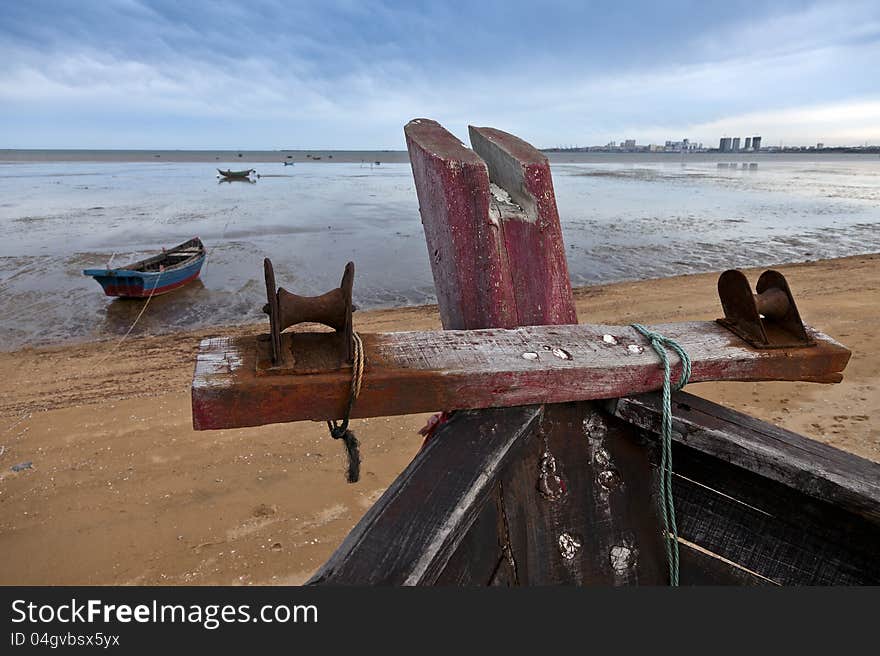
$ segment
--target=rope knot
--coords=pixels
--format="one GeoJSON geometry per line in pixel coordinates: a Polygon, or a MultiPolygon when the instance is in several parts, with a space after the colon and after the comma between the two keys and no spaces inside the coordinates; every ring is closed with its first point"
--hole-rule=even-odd
{"type": "Polygon", "coordinates": [[[678,382],[672,385],[672,391],[680,391],[688,382],[692,372],[690,357],[676,341],[637,323],[633,323],[631,326],[650,341],[651,347],[660,358],[664,368],[666,382],[671,378],[671,368],[668,357],[667,348],[673,350],[680,359],[682,366],[681,375],[678,382]]]}

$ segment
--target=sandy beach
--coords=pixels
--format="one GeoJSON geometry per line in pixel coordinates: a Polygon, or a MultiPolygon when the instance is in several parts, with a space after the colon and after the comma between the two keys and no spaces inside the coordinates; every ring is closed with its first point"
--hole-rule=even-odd
{"type": "MultiPolygon", "coordinates": [[[[263,332],[262,325],[130,339],[117,347],[115,340],[25,349],[0,354],[0,552],[0,584],[297,584],[305,581],[420,448],[417,432],[429,415],[380,418],[353,422],[363,453],[362,481],[354,486],[344,483],[342,447],[329,438],[324,425],[310,422],[239,430],[194,433],[191,427],[189,387],[198,341],[208,335],[263,332]],[[33,465],[16,473],[10,467],[26,461],[33,465]]],[[[854,352],[843,383],[835,386],[788,383],[699,384],[687,390],[870,459],[880,462],[880,341],[876,326],[880,284],[880,254],[777,267],[787,275],[804,320],[846,344],[854,352]]],[[[717,273],[579,288],[575,293],[581,322],[602,323],[659,322],[714,319],[721,312],[715,289],[717,273]]],[[[440,328],[435,306],[356,313],[356,329],[367,332],[440,328]]]]}

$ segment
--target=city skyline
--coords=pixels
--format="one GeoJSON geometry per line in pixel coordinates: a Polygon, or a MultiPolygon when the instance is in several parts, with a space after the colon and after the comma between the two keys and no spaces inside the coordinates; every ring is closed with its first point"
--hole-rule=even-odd
{"type": "Polygon", "coordinates": [[[723,136],[719,138],[717,146],[708,145],[685,138],[678,140],[665,140],[663,144],[643,143],[636,139],[612,140],[603,145],[573,145],[544,147],[544,151],[615,151],[646,152],[772,152],[790,150],[847,150],[856,151],[863,149],[872,151],[880,150],[880,143],[866,143],[854,145],[847,145],[827,143],[820,141],[808,144],[770,144],[761,134],[752,136],[732,137],[723,136]],[[737,140],[741,140],[739,145],[734,144],[737,140]]]}

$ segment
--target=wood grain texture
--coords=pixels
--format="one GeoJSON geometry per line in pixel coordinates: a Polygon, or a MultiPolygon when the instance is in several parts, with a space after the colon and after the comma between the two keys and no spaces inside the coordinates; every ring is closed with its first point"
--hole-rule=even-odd
{"type": "Polygon", "coordinates": [[[440,586],[448,585],[465,586],[485,586],[493,584],[502,565],[502,560],[506,562],[500,537],[503,533],[499,491],[500,485],[496,483],[492,491],[469,528],[462,527],[463,537],[433,584],[440,586]]]}
{"type": "MultiPolygon", "coordinates": [[[[673,413],[674,439],[681,443],[801,492],[867,518],[880,524],[880,465],[690,394],[679,392],[673,396],[673,413]]],[[[616,403],[615,415],[647,430],[659,432],[662,410],[658,394],[623,398],[616,403]]]]}
{"type": "Polygon", "coordinates": [[[515,290],[516,326],[574,324],[578,322],[572,295],[563,238],[549,163],[545,155],[518,137],[493,128],[469,126],[469,134],[473,149],[486,163],[491,183],[507,194],[507,198],[493,188],[490,221],[496,220],[509,269],[509,277],[515,290]]]}
{"type": "Polygon", "coordinates": [[[546,405],[539,439],[533,439],[523,456],[513,462],[504,473],[502,488],[512,551],[519,583],[523,585],[605,585],[666,584],[668,577],[657,514],[656,485],[648,451],[632,427],[607,415],[592,402],[546,405]],[[542,493],[541,479],[548,457],[553,459],[556,473],[561,479],[565,492],[555,498],[542,493]]]}
{"type": "Polygon", "coordinates": [[[680,571],[679,585],[684,586],[708,585],[765,586],[775,583],[720,557],[716,554],[711,554],[705,550],[680,541],[679,545],[680,571]]]}
{"type": "Polygon", "coordinates": [[[499,327],[517,326],[515,292],[509,274],[500,233],[490,220],[490,184],[487,165],[477,154],[437,123],[428,119],[415,119],[406,125],[404,130],[412,168],[435,286],[442,325],[448,329],[499,327]]]}
{"type": "Polygon", "coordinates": [[[880,580],[880,563],[876,556],[880,549],[880,527],[862,516],[809,496],[786,485],[761,476],[680,443],[675,443],[673,451],[673,486],[679,535],[684,539],[778,585],[876,585],[880,580]]]}
{"type": "Polygon", "coordinates": [[[430,119],[414,119],[404,129],[413,172],[443,326],[448,329],[480,328],[577,322],[550,171],[546,158],[529,144],[507,133],[487,128],[471,128],[470,135],[474,150],[467,149],[455,136],[430,119]]]}
{"type": "MultiPolygon", "coordinates": [[[[501,471],[531,441],[542,414],[540,406],[457,413],[433,437],[428,444],[365,515],[310,583],[359,585],[429,585],[435,583],[487,504],[494,505],[492,494],[501,471]]],[[[479,542],[471,559],[502,554],[496,537],[487,543],[479,542]]],[[[473,573],[463,572],[460,557],[456,576],[451,573],[447,582],[471,580],[473,573]]],[[[490,517],[484,516],[478,534],[495,536],[490,517]]],[[[488,571],[484,584],[488,584],[494,571],[488,571]]],[[[496,570],[497,559],[490,568],[496,570]]]]}
{"type": "MultiPolygon", "coordinates": [[[[439,410],[469,409],[612,398],[660,389],[663,371],[644,337],[628,326],[564,325],[464,331],[406,332],[362,335],[366,356],[366,368],[361,393],[353,408],[352,417],[384,416],[439,410]]],[[[350,369],[314,374],[267,375],[256,370],[263,342],[251,336],[233,339],[215,338],[201,342],[192,387],[193,419],[195,429],[232,428],[311,419],[324,420],[343,416],[350,382],[350,369]]],[[[713,321],[655,325],[651,328],[679,341],[693,359],[691,382],[719,380],[773,380],[837,382],[850,356],[848,350],[827,336],[811,331],[818,344],[814,348],[755,350],[713,321]]],[[[283,334],[285,346],[292,339],[289,333],[283,334]]],[[[676,360],[673,375],[678,376],[680,365],[676,360]]]]}

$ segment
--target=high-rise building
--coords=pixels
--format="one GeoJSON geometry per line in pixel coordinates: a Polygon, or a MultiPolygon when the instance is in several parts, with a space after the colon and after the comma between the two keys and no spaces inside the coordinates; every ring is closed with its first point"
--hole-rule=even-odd
{"type": "Polygon", "coordinates": [[[744,146],[744,150],[746,151],[750,151],[752,147],[752,138],[750,137],[746,137],[745,139],[744,146]]]}
{"type": "Polygon", "coordinates": [[[721,137],[719,145],[719,150],[722,152],[731,152],[731,147],[732,139],[729,137],[721,137]]]}
{"type": "Polygon", "coordinates": [[[739,152],[740,150],[740,137],[735,137],[737,138],[733,138],[731,148],[732,152],[739,152]]]}
{"type": "Polygon", "coordinates": [[[752,139],[752,147],[755,152],[759,151],[761,147],[762,136],[753,136],[752,139]]]}
{"type": "Polygon", "coordinates": [[[634,139],[628,139],[624,141],[623,147],[627,149],[635,149],[636,147],[636,140],[634,139]]]}

